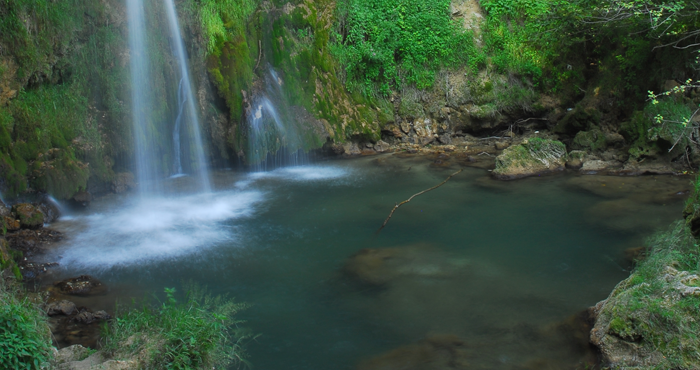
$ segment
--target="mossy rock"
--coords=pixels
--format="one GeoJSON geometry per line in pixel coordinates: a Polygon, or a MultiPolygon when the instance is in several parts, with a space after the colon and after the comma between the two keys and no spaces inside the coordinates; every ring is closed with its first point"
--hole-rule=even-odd
{"type": "Polygon", "coordinates": [[[590,108],[585,108],[578,104],[573,110],[568,113],[563,119],[559,121],[552,131],[556,133],[567,134],[574,134],[580,131],[586,130],[597,125],[600,121],[602,115],[597,110],[590,108]]]}
{"type": "Polygon", "coordinates": [[[518,145],[511,146],[503,151],[503,153],[496,158],[496,167],[492,173],[494,177],[504,180],[510,180],[564,170],[567,157],[566,148],[564,144],[556,140],[537,138],[532,138],[527,141],[518,145]]]}
{"type": "Polygon", "coordinates": [[[31,204],[25,203],[21,203],[13,206],[12,209],[12,213],[19,219],[21,228],[35,229],[43,227],[44,215],[42,211],[37,207],[31,204]]]}
{"type": "Polygon", "coordinates": [[[649,370],[664,369],[700,369],[700,356],[696,355],[700,344],[700,339],[697,334],[700,328],[696,318],[700,303],[700,278],[698,274],[699,251],[696,240],[683,222],[676,222],[667,232],[651,238],[649,255],[637,267],[630,276],[619,284],[606,300],[596,305],[597,318],[591,333],[591,342],[601,350],[604,368],[649,370]]]}
{"type": "Polygon", "coordinates": [[[573,141],[572,146],[575,149],[580,149],[594,151],[599,151],[605,149],[607,146],[607,142],[605,134],[598,128],[593,129],[588,131],[581,131],[577,133],[573,141]]]}

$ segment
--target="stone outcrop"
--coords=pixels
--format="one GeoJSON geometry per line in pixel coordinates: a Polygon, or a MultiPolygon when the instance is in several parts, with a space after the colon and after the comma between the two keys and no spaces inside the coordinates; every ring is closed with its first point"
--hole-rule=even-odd
{"type": "Polygon", "coordinates": [[[554,140],[535,137],[529,139],[521,144],[512,146],[504,150],[496,159],[496,167],[493,171],[493,176],[499,179],[509,180],[538,175],[564,170],[567,157],[566,147],[563,143],[554,140]]]}

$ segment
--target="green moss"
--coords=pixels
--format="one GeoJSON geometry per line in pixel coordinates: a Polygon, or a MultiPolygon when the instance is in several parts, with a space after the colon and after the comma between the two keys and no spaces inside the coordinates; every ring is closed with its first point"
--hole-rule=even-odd
{"type": "Polygon", "coordinates": [[[607,146],[607,142],[605,136],[603,132],[597,128],[595,128],[589,131],[581,131],[577,133],[573,141],[572,147],[579,149],[584,149],[592,151],[599,151],[604,150],[607,146]]]}

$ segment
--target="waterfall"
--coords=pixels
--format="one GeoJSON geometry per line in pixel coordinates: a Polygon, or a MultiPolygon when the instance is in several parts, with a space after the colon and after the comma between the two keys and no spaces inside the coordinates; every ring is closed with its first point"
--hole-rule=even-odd
{"type": "Polygon", "coordinates": [[[265,90],[253,99],[253,104],[247,115],[247,121],[249,130],[248,139],[249,146],[248,163],[252,165],[253,171],[265,171],[283,166],[292,166],[304,164],[308,161],[302,150],[302,141],[299,135],[299,128],[293,118],[282,89],[282,81],[272,67],[268,69],[265,79],[265,90]]]}
{"type": "Polygon", "coordinates": [[[178,114],[176,118],[175,125],[173,132],[174,160],[173,170],[175,172],[173,176],[178,176],[183,174],[182,164],[181,159],[181,152],[180,133],[182,120],[182,116],[184,108],[184,104],[187,100],[183,96],[182,86],[183,78],[181,78],[178,87],[178,114]]]}
{"type": "MultiPolygon", "coordinates": [[[[194,155],[195,157],[191,167],[197,172],[202,189],[207,192],[211,190],[209,176],[204,152],[203,141],[201,136],[199,120],[190,78],[186,51],[184,47],[180,31],[178,19],[173,0],[165,0],[167,16],[169,21],[171,36],[174,43],[174,51],[179,65],[181,80],[179,90],[183,90],[184,102],[186,105],[187,114],[190,127],[189,131],[192,135],[193,139],[194,155]]],[[[179,139],[179,126],[176,121],[176,128],[179,139]]],[[[181,155],[178,147],[177,157],[181,155]]],[[[177,159],[181,166],[181,158],[177,159]]]]}
{"type": "Polygon", "coordinates": [[[149,130],[149,108],[151,107],[150,98],[152,94],[149,82],[149,59],[147,54],[146,35],[145,31],[146,27],[143,2],[139,0],[127,0],[128,34],[128,39],[130,54],[132,119],[135,150],[136,173],[141,194],[145,193],[150,184],[158,178],[155,166],[155,155],[153,151],[153,136],[149,130]]]}

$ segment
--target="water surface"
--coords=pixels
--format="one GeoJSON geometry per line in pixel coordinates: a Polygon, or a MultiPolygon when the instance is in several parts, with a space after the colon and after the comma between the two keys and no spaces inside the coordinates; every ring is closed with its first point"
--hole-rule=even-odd
{"type": "Polygon", "coordinates": [[[486,170],[466,169],[440,188],[420,196],[398,209],[384,230],[375,234],[394,204],[441,182],[457,168],[434,168],[424,159],[387,155],[348,160],[340,160],[261,173],[215,172],[211,183],[216,190],[207,194],[190,194],[192,178],[183,177],[169,180],[167,194],[142,201],[135,196],[111,196],[96,200],[86,212],[72,215],[54,225],[68,234],[66,240],[55,252],[62,266],[50,280],[89,272],[112,288],[108,297],[73,299],[92,308],[112,310],[116,297],[123,301],[158,292],[189,279],[208,286],[214,293],[226,293],[253,306],[239,315],[254,332],[263,334],[248,345],[250,358],[256,369],[354,369],[364,360],[437,334],[451,334],[464,340],[469,366],[486,369],[534,368],[543,363],[574,368],[586,357],[573,334],[562,333],[558,324],[608,296],[613,287],[630,273],[622,251],[642,245],[643,237],[680,217],[684,190],[689,189],[689,178],[669,177],[628,178],[561,175],[506,182],[491,181],[486,170]],[[367,285],[342,272],[347,260],[365,248],[380,248],[390,255],[386,279],[381,286],[367,285]]]}

